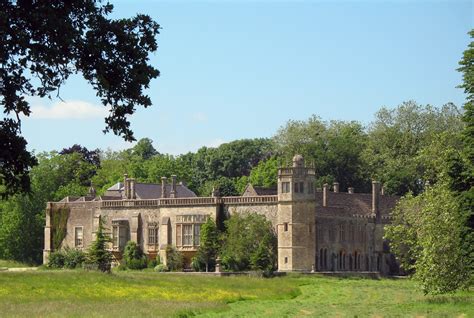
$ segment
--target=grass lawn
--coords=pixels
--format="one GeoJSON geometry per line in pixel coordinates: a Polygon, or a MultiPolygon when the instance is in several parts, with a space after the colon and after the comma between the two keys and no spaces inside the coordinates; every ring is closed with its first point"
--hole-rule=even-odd
{"type": "Polygon", "coordinates": [[[110,275],[93,272],[77,271],[39,271],[15,273],[0,272],[0,317],[30,317],[35,316],[72,317],[76,316],[101,317],[183,316],[190,315],[242,317],[252,316],[259,317],[298,317],[302,316],[359,317],[405,316],[422,317],[474,317],[474,291],[462,292],[449,296],[426,297],[416,290],[413,282],[406,280],[396,280],[342,279],[316,276],[292,275],[280,278],[266,279],[246,277],[223,277],[145,272],[118,272],[110,275]]]}
{"type": "Polygon", "coordinates": [[[24,263],[21,263],[16,261],[8,260],[4,260],[0,259],[0,268],[21,268],[28,267],[32,266],[24,263]]]}

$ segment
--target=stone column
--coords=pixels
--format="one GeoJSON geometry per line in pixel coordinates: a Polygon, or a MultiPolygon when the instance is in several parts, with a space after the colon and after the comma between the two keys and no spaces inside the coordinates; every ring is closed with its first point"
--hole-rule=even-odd
{"type": "Polygon", "coordinates": [[[43,264],[47,264],[51,253],[51,220],[52,204],[53,203],[49,202],[47,204],[45,216],[45,222],[46,220],[44,231],[44,240],[43,259],[43,264]]]}

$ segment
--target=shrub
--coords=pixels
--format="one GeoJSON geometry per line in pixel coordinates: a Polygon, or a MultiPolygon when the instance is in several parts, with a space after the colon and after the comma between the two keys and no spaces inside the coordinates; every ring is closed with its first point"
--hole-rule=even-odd
{"type": "Polygon", "coordinates": [[[171,271],[175,271],[182,270],[183,266],[183,258],[182,253],[177,250],[174,246],[170,245],[169,244],[166,248],[166,254],[167,266],[171,271]]]}
{"type": "Polygon", "coordinates": [[[168,267],[167,266],[163,264],[158,264],[160,265],[155,266],[154,270],[157,272],[165,272],[169,271],[168,267]]]}
{"type": "Polygon", "coordinates": [[[58,250],[51,253],[48,260],[48,267],[51,268],[64,268],[65,256],[63,252],[64,251],[58,250]]]}
{"type": "Polygon", "coordinates": [[[73,248],[66,248],[64,251],[64,267],[69,269],[73,269],[77,268],[82,267],[86,257],[85,253],[81,250],[80,250],[73,248]]]}
{"type": "Polygon", "coordinates": [[[147,267],[147,259],[145,255],[143,253],[140,247],[136,242],[132,241],[128,241],[126,245],[124,250],[123,257],[125,264],[128,268],[134,270],[138,270],[143,269],[147,267]]]}

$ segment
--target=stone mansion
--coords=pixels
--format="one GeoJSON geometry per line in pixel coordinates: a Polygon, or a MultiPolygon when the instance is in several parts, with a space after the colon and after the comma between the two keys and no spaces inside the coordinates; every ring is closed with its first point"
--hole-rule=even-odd
{"type": "Polygon", "coordinates": [[[398,270],[395,261],[383,239],[384,225],[390,222],[390,213],[399,197],[384,195],[379,182],[372,181],[372,193],[356,193],[352,187],[345,193],[339,192],[339,184],[334,182],[331,192],[327,184],[320,190],[315,188],[315,168],[305,166],[303,157],[296,154],[291,167],[283,167],[278,170],[278,184],[276,189],[264,189],[248,185],[242,196],[221,197],[215,192],[209,197],[198,197],[182,183],[178,183],[174,175],[169,183],[167,178],[162,177],[162,184],[151,184],[139,183],[125,175],[124,181],[110,187],[103,196],[97,196],[93,188],[85,197],[67,197],[58,202],[48,202],[46,212],[44,263],[52,251],[64,247],[87,248],[94,241],[100,218],[111,233],[112,242],[109,246],[118,261],[126,242],[130,240],[137,242],[150,258],[158,254],[166,264],[166,246],[172,244],[182,253],[187,265],[198,249],[200,241],[200,227],[210,217],[214,220],[231,217],[237,213],[255,213],[263,215],[272,222],[278,238],[278,271],[376,271],[386,275],[398,270]]]}

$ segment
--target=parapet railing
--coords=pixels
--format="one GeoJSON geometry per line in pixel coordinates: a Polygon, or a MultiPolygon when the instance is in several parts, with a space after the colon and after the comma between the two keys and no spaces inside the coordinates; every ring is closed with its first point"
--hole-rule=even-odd
{"type": "Polygon", "coordinates": [[[262,204],[277,203],[278,199],[276,195],[271,195],[267,196],[260,196],[238,197],[204,197],[182,198],[167,198],[143,200],[108,200],[100,201],[100,208],[140,207],[176,206],[195,206],[210,205],[225,204],[229,205],[244,204],[262,204]]]}
{"type": "Polygon", "coordinates": [[[237,197],[221,197],[222,203],[229,205],[236,204],[258,204],[273,203],[277,203],[278,199],[277,195],[268,195],[264,196],[259,196],[237,197]]]}
{"type": "Polygon", "coordinates": [[[281,176],[286,175],[296,175],[300,176],[307,175],[315,175],[315,170],[314,168],[306,167],[283,167],[278,170],[278,174],[281,176]]]}

